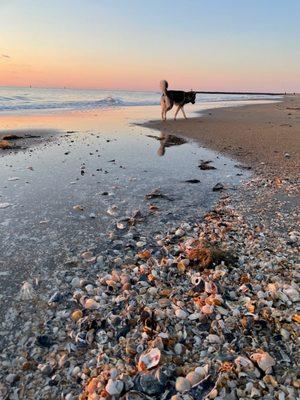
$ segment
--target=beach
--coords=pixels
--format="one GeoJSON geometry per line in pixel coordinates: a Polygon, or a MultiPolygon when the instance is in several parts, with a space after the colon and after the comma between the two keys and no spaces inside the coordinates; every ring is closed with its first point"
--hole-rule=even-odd
{"type": "Polygon", "coordinates": [[[170,112],[169,119],[166,123],[159,121],[152,121],[145,125],[152,128],[172,134],[179,135],[198,141],[203,145],[220,152],[227,154],[245,164],[251,165],[258,172],[262,171],[277,174],[287,174],[290,178],[299,176],[300,150],[300,95],[296,96],[285,96],[282,102],[278,102],[262,105],[248,105],[241,107],[223,108],[207,111],[200,117],[173,121],[170,112]]]}
{"type": "Polygon", "coordinates": [[[3,150],[0,157],[1,169],[0,204],[8,204],[1,211],[1,327],[0,394],[5,399],[135,399],[222,399],[231,400],[252,398],[289,400],[298,399],[300,384],[296,369],[299,359],[297,336],[299,332],[299,273],[298,268],[299,224],[299,162],[300,96],[290,96],[281,101],[213,109],[208,106],[190,119],[164,122],[154,120],[160,109],[155,106],[109,111],[26,117],[6,116],[7,133],[28,132],[33,135],[46,127],[52,133],[38,143],[17,151],[3,150]]]}

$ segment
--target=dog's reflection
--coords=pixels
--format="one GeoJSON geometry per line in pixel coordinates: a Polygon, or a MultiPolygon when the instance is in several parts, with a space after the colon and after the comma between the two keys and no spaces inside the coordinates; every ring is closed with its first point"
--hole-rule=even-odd
{"type": "Polygon", "coordinates": [[[170,135],[162,132],[161,131],[159,141],[160,139],[160,145],[157,151],[158,156],[164,156],[166,151],[166,148],[170,135]]]}
{"type": "Polygon", "coordinates": [[[160,136],[148,135],[147,136],[152,138],[158,140],[160,143],[159,147],[157,151],[157,155],[161,157],[165,155],[166,151],[167,146],[168,147],[185,144],[186,142],[187,141],[179,137],[171,135],[165,132],[161,131],[160,136]]]}

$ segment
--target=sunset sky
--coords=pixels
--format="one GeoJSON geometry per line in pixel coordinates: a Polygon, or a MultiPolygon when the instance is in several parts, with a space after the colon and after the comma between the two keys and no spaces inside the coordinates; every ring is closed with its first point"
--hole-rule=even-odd
{"type": "Polygon", "coordinates": [[[300,91],[300,0],[69,0],[0,0],[0,85],[54,87],[133,89],[157,89],[159,80],[163,78],[169,80],[173,87],[215,90],[300,91]]]}

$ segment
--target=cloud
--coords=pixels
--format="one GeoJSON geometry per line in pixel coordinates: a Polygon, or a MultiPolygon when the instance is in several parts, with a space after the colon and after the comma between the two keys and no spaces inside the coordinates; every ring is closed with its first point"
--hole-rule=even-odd
{"type": "Polygon", "coordinates": [[[5,54],[1,54],[1,58],[9,58],[7,59],[11,58],[9,55],[5,54]]]}

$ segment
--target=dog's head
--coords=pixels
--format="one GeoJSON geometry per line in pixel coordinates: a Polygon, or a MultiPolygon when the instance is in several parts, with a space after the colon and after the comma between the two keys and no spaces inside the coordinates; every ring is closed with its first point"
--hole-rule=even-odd
{"type": "Polygon", "coordinates": [[[196,92],[192,91],[186,93],[186,98],[190,103],[195,104],[196,98],[196,92]]]}

